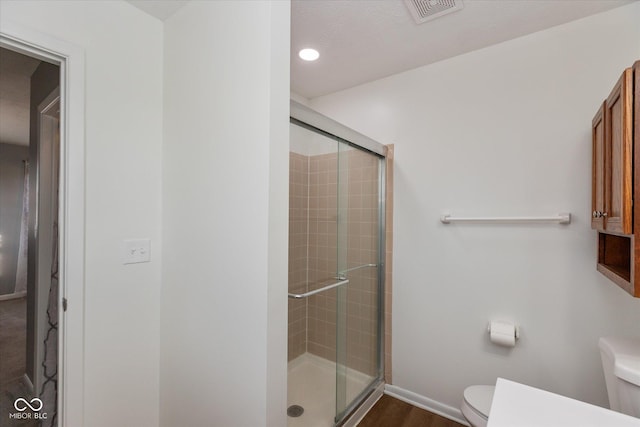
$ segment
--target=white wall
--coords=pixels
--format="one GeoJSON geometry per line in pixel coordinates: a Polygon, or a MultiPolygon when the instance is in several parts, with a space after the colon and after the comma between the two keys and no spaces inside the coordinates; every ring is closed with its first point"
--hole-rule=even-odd
{"type": "Polygon", "coordinates": [[[590,229],[591,159],[590,125],[592,117],[624,69],[640,57],[640,2],[621,8],[310,101],[313,108],[383,143],[395,143],[394,283],[393,308],[393,378],[396,386],[442,404],[455,415],[467,384],[494,383],[498,375],[604,406],[607,400],[597,344],[598,336],[620,334],[640,335],[640,299],[634,299],[596,271],[596,233],[590,229]],[[571,211],[573,218],[571,225],[442,225],[438,219],[443,212],[459,215],[546,215],[571,211]],[[512,351],[489,344],[485,330],[489,319],[511,319],[521,325],[522,338],[512,351]]]}
{"type": "MultiPolygon", "coordinates": [[[[159,383],[160,233],[160,169],[162,126],[162,23],[123,2],[101,1],[82,2],[2,1],[0,7],[3,22],[10,21],[84,49],[86,57],[85,139],[86,157],[86,180],[85,299],[84,304],[85,332],[84,367],[74,365],[74,369],[84,370],[84,425],[98,426],[158,426],[159,383]],[[131,237],[149,237],[152,241],[152,262],[147,264],[121,265],[121,240],[131,237]]],[[[71,300],[70,305],[83,303],[71,300]]]]}
{"type": "Polygon", "coordinates": [[[247,1],[190,2],[165,22],[163,184],[163,275],[161,339],[161,425],[169,427],[182,425],[273,426],[286,424],[286,312],[288,196],[289,3],[283,2],[247,1]]]}

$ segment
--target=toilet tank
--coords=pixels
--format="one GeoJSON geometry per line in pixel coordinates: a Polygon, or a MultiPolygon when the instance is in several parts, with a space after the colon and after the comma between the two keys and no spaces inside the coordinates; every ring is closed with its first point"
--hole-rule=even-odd
{"type": "Polygon", "coordinates": [[[629,415],[640,418],[640,338],[610,337],[602,337],[599,341],[599,345],[609,400],[610,409],[629,415]]]}

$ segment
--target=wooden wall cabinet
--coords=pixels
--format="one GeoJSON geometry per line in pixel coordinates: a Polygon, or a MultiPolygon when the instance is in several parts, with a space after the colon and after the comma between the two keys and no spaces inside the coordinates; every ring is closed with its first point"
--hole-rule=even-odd
{"type": "Polygon", "coordinates": [[[591,227],[599,232],[597,269],[606,276],[635,297],[640,297],[640,209],[634,210],[634,199],[640,200],[640,61],[636,61],[633,67],[626,69],[607,98],[600,107],[592,121],[592,147],[593,151],[592,178],[592,210],[591,227]]]}
{"type": "Polygon", "coordinates": [[[604,114],[605,107],[604,102],[592,120],[592,145],[593,149],[592,182],[592,211],[591,228],[604,232],[604,220],[606,211],[605,202],[606,195],[605,190],[605,176],[606,172],[605,167],[604,114]]]}

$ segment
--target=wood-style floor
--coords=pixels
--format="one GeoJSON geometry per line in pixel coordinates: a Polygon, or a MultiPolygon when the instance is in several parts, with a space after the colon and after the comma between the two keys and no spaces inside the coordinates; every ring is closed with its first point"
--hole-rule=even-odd
{"type": "Polygon", "coordinates": [[[463,425],[438,415],[432,413],[409,404],[387,395],[383,395],[358,425],[358,427],[464,427],[463,425]]]}

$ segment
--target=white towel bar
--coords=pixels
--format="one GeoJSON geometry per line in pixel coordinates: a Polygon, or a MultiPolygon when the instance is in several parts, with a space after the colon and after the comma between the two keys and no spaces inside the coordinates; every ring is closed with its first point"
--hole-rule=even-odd
{"type": "Polygon", "coordinates": [[[447,224],[454,222],[485,222],[508,223],[545,223],[550,222],[562,224],[569,224],[571,221],[571,213],[561,213],[556,216],[542,217],[453,217],[447,214],[442,215],[440,219],[442,223],[447,224]]]}

